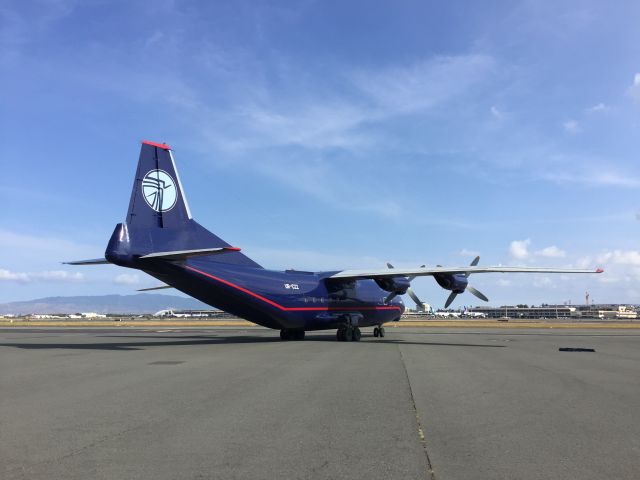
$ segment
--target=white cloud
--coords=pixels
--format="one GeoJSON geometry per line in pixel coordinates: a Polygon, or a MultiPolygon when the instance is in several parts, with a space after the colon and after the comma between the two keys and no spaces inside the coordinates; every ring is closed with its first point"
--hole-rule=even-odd
{"type": "Polygon", "coordinates": [[[470,257],[474,257],[479,255],[480,253],[476,251],[472,250],[469,250],[465,248],[463,248],[458,254],[461,256],[470,257]]]}
{"type": "Polygon", "coordinates": [[[606,105],[603,103],[599,103],[597,104],[592,106],[584,110],[588,113],[600,113],[605,112],[610,110],[610,107],[606,105]]]}
{"type": "Polygon", "coordinates": [[[627,288],[640,282],[640,250],[627,250],[616,249],[600,252],[599,254],[586,256],[578,259],[576,263],[578,268],[592,268],[596,266],[604,269],[604,273],[597,276],[597,282],[606,285],[615,285],[618,290],[622,288],[627,288]]]}
{"type": "Polygon", "coordinates": [[[640,178],[630,175],[625,174],[612,170],[595,170],[588,172],[568,172],[554,171],[542,173],[541,178],[545,180],[560,184],[581,184],[586,186],[603,187],[619,187],[636,188],[640,187],[640,178]]]}
{"type": "Polygon", "coordinates": [[[563,123],[563,127],[565,131],[571,134],[576,134],[581,132],[581,128],[577,121],[573,120],[568,120],[563,123]]]}
{"type": "Polygon", "coordinates": [[[640,251],[634,250],[630,250],[626,251],[622,250],[615,250],[602,253],[596,257],[599,264],[611,264],[633,266],[640,266],[640,251]]]}
{"type": "Polygon", "coordinates": [[[531,242],[529,238],[525,240],[515,240],[511,242],[509,249],[509,254],[512,258],[516,259],[521,260],[525,259],[529,257],[528,247],[531,242]]]}
{"type": "Polygon", "coordinates": [[[353,80],[356,87],[369,97],[377,111],[385,112],[385,116],[394,114],[409,113],[427,109],[464,92],[480,80],[486,77],[495,64],[494,58],[486,55],[472,54],[471,55],[443,56],[401,67],[393,67],[380,71],[361,71],[353,75],[353,80]]]}
{"type": "Polygon", "coordinates": [[[629,96],[635,100],[640,101],[640,73],[636,73],[634,76],[633,84],[628,88],[627,92],[629,96]]]}
{"type": "Polygon", "coordinates": [[[77,272],[71,272],[59,270],[54,271],[48,271],[38,272],[30,274],[33,279],[36,280],[48,281],[48,280],[71,281],[80,281],[84,280],[84,274],[77,272]]]}
{"type": "Polygon", "coordinates": [[[566,252],[560,249],[556,245],[550,246],[536,252],[534,253],[538,256],[546,257],[551,258],[563,258],[566,256],[566,252]]]}
{"type": "MultiPolygon", "coordinates": [[[[251,163],[252,171],[341,209],[371,213],[397,220],[408,212],[399,200],[379,196],[379,182],[386,171],[379,174],[359,154],[385,142],[385,135],[372,135],[369,129],[399,116],[427,111],[466,94],[489,75],[495,62],[491,56],[474,54],[434,58],[376,69],[352,69],[333,78],[341,86],[328,92],[324,87],[313,82],[290,82],[292,65],[279,65],[290,73],[282,80],[287,88],[274,88],[259,75],[252,75],[251,91],[247,94],[242,83],[228,94],[235,106],[223,109],[207,107],[206,100],[195,106],[190,102],[183,108],[185,116],[201,139],[201,150],[210,152],[212,148],[222,150],[229,165],[251,163]],[[370,176],[355,189],[350,172],[355,172],[357,162],[363,163],[363,170],[370,176]],[[356,154],[349,157],[350,165],[339,164],[334,149],[348,150],[356,154]],[[349,197],[349,202],[339,200],[349,197]]],[[[239,77],[245,78],[247,73],[238,72],[239,77]]],[[[373,164],[378,171],[383,170],[379,164],[373,164]]],[[[215,165],[220,166],[219,157],[215,165]]]]}
{"type": "Polygon", "coordinates": [[[13,281],[23,283],[27,283],[36,281],[55,282],[74,282],[83,281],[85,277],[82,273],[76,272],[75,273],[61,270],[33,272],[16,272],[5,269],[0,269],[0,281],[13,281]]]}
{"type": "Polygon", "coordinates": [[[504,117],[504,113],[497,108],[496,106],[492,106],[490,109],[491,114],[497,119],[501,119],[504,117]]]}
{"type": "MultiPolygon", "coordinates": [[[[287,95],[263,94],[258,98],[247,99],[244,93],[239,100],[239,105],[234,113],[224,112],[224,122],[227,135],[218,133],[208,137],[220,147],[235,151],[271,146],[297,146],[312,149],[363,147],[374,141],[357,130],[361,126],[385,121],[391,117],[427,110],[464,93],[471,87],[487,76],[494,63],[493,58],[485,55],[461,55],[446,57],[438,57],[409,64],[374,70],[360,69],[343,77],[344,87],[358,94],[349,98],[337,95],[330,96],[312,91],[301,93],[294,89],[287,91],[287,95]],[[235,123],[231,132],[227,126],[235,123]]],[[[207,112],[209,117],[216,112],[207,112]]]]}
{"type": "Polygon", "coordinates": [[[135,285],[140,283],[140,279],[139,275],[135,274],[124,273],[117,275],[114,279],[114,283],[121,285],[135,285]]]}
{"type": "Polygon", "coordinates": [[[13,281],[28,282],[29,278],[27,274],[23,272],[14,272],[4,269],[0,269],[0,280],[5,281],[13,281]]]}

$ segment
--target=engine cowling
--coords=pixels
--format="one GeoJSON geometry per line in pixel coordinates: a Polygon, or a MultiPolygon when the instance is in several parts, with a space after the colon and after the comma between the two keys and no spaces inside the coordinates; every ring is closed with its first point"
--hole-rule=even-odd
{"type": "Polygon", "coordinates": [[[380,288],[388,292],[398,294],[396,295],[401,295],[405,294],[410,286],[410,281],[405,277],[396,277],[376,278],[375,281],[380,288]]]}
{"type": "Polygon", "coordinates": [[[434,274],[435,279],[440,286],[445,289],[459,294],[464,292],[467,287],[468,283],[467,277],[463,274],[434,274]]]}

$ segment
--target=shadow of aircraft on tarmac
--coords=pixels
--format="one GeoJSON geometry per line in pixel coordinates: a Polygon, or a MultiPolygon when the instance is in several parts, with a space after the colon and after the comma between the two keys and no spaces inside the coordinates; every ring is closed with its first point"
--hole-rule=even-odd
{"type": "MultiPolygon", "coordinates": [[[[119,341],[84,343],[1,343],[0,347],[11,347],[30,350],[46,349],[91,350],[140,350],[153,347],[174,346],[212,345],[217,345],[275,343],[331,342],[335,341],[335,335],[309,335],[305,340],[297,342],[293,341],[283,342],[278,336],[227,336],[223,337],[202,335],[203,336],[165,336],[143,335],[130,335],[124,336],[114,335],[112,336],[100,336],[96,338],[119,338],[123,339],[132,338],[140,339],[140,341],[119,341]]],[[[440,342],[418,342],[387,338],[383,339],[363,338],[361,345],[372,345],[378,343],[386,344],[432,346],[466,347],[505,348],[505,345],[440,342]]]]}

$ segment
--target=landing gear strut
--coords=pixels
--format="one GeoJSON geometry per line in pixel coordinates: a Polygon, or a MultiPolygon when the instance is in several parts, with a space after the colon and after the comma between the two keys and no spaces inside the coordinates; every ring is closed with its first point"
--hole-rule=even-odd
{"type": "Polygon", "coordinates": [[[303,330],[293,330],[281,329],[280,332],[280,336],[281,340],[304,340],[305,336],[305,331],[303,330]]]}
{"type": "Polygon", "coordinates": [[[384,327],[380,326],[381,327],[375,327],[373,331],[374,338],[375,337],[384,337],[385,335],[385,331],[384,327]]]}

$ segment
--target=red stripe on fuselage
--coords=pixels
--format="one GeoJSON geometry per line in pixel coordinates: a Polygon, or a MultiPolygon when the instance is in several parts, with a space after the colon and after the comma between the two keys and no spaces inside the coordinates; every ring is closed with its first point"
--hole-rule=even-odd
{"type": "Polygon", "coordinates": [[[208,273],[187,265],[185,265],[185,268],[203,275],[231,287],[241,291],[271,305],[283,311],[324,311],[335,310],[344,311],[373,310],[396,310],[401,311],[400,306],[382,306],[360,307],[285,307],[269,299],[247,289],[208,273]]]}

